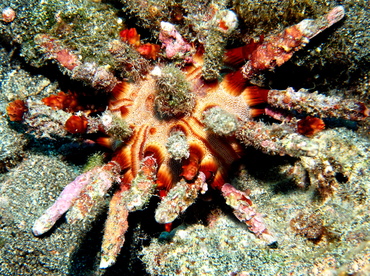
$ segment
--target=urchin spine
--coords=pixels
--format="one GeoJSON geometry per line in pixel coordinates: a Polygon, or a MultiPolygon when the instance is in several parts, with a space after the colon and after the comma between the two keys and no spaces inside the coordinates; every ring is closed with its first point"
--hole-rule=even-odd
{"type": "Polygon", "coordinates": [[[161,117],[177,117],[189,114],[191,113],[195,105],[195,98],[190,88],[190,85],[186,79],[184,74],[179,68],[170,65],[163,68],[160,74],[157,79],[156,84],[157,96],[156,94],[155,103],[156,109],[160,116],[161,117]]]}
{"type": "Polygon", "coordinates": [[[208,129],[215,133],[219,135],[230,135],[237,130],[239,125],[238,120],[234,115],[229,113],[221,108],[216,106],[204,111],[203,116],[203,122],[208,129]]]}
{"type": "Polygon", "coordinates": [[[184,158],[186,159],[189,158],[190,154],[189,149],[189,145],[186,138],[185,134],[181,131],[174,131],[169,137],[166,146],[168,152],[172,158],[176,160],[180,160],[184,158]]]}

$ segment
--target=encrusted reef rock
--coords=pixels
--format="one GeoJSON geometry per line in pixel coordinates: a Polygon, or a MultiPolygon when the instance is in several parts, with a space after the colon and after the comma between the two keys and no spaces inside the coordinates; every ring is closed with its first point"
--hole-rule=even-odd
{"type": "MultiPolygon", "coordinates": [[[[335,195],[324,202],[316,199],[314,190],[295,189],[282,177],[278,180],[274,166],[267,166],[265,160],[257,161],[260,166],[266,166],[251,175],[244,171],[235,185],[242,189],[248,188],[252,189],[250,196],[259,207],[259,211],[268,215],[270,226],[275,232],[279,241],[279,248],[266,249],[257,238],[243,228],[232,218],[219,210],[214,210],[202,224],[184,224],[173,230],[169,240],[162,236],[143,249],[143,258],[151,275],[166,275],[174,272],[183,276],[189,273],[212,275],[285,275],[289,274],[296,275],[297,271],[302,275],[335,275],[339,273],[356,273],[366,276],[370,271],[370,245],[368,240],[370,224],[368,218],[369,208],[370,182],[369,141],[346,129],[339,129],[320,133],[321,147],[331,150],[332,156],[328,159],[334,159],[339,169],[346,169],[349,173],[345,175],[337,172],[338,184],[335,195]],[[275,193],[271,193],[272,187],[280,187],[275,193]],[[264,182],[257,176],[264,173],[264,182]],[[293,257],[296,262],[290,262],[293,257]],[[343,168],[340,164],[347,164],[343,168]]],[[[311,163],[316,162],[312,158],[311,163]]]]}

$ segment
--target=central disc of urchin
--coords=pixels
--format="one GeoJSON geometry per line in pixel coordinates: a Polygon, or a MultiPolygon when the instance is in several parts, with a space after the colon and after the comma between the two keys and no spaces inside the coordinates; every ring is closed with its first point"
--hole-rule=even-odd
{"type": "Polygon", "coordinates": [[[193,110],[195,105],[195,98],[190,88],[190,85],[185,76],[183,72],[178,68],[174,66],[170,65],[162,68],[160,76],[158,76],[156,83],[156,90],[155,107],[157,111],[161,118],[175,117],[179,117],[190,114],[193,110]]]}

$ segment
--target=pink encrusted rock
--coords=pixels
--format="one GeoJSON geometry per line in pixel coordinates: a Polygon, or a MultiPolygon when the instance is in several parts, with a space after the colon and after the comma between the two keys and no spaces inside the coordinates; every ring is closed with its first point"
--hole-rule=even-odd
{"type": "Polygon", "coordinates": [[[69,70],[73,70],[77,66],[81,64],[78,56],[71,50],[61,43],[58,39],[46,34],[39,34],[35,36],[35,43],[44,51],[47,58],[52,59],[56,61],[63,67],[69,70]]]}
{"type": "Polygon", "coordinates": [[[60,50],[55,52],[56,58],[56,59],[61,65],[69,70],[73,70],[79,63],[79,58],[69,50],[67,49],[62,49],[60,50]]]}
{"type": "Polygon", "coordinates": [[[187,62],[191,62],[191,57],[185,57],[186,53],[190,52],[192,48],[190,44],[186,42],[180,34],[176,29],[174,25],[168,22],[163,22],[162,20],[161,24],[161,28],[160,32],[159,39],[162,43],[162,48],[166,48],[166,57],[170,59],[175,58],[180,58],[184,57],[187,62]]]}

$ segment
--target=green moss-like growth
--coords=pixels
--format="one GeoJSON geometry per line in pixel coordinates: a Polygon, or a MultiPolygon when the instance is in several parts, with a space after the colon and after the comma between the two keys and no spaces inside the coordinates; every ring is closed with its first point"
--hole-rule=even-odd
{"type": "Polygon", "coordinates": [[[207,34],[207,38],[204,45],[205,50],[204,59],[204,64],[202,70],[202,74],[203,78],[207,81],[213,81],[220,78],[220,71],[223,64],[224,52],[225,47],[227,43],[228,38],[233,32],[237,26],[238,22],[235,13],[229,10],[225,9],[217,10],[217,11],[213,19],[209,22],[209,26],[206,30],[207,34]]]}
{"type": "Polygon", "coordinates": [[[128,14],[135,16],[141,23],[142,27],[150,29],[159,29],[160,23],[162,21],[169,21],[171,17],[171,12],[174,8],[174,7],[178,6],[178,1],[170,0],[165,0],[161,1],[153,0],[142,1],[138,0],[120,0],[124,5],[123,10],[128,14]]]}
{"type": "Polygon", "coordinates": [[[269,31],[281,30],[288,26],[295,24],[306,18],[317,18],[321,15],[325,14],[330,8],[334,6],[337,2],[333,1],[319,0],[320,1],[304,0],[263,0],[259,1],[247,0],[234,0],[233,3],[234,9],[245,24],[243,28],[246,34],[250,37],[257,37],[261,35],[266,35],[269,31]]]}
{"type": "Polygon", "coordinates": [[[224,50],[226,42],[223,36],[220,32],[214,31],[210,33],[209,38],[204,46],[205,48],[204,60],[204,64],[202,70],[202,76],[205,80],[210,81],[216,80],[216,79],[220,78],[219,72],[220,72],[222,66],[222,62],[224,54],[224,50]]]}
{"type": "Polygon", "coordinates": [[[108,116],[110,121],[106,124],[105,125],[106,132],[112,137],[118,141],[124,141],[128,139],[131,135],[132,134],[132,130],[129,126],[126,121],[116,115],[111,113],[112,114],[109,114],[103,115],[103,118],[108,116]]]}
{"type": "Polygon", "coordinates": [[[148,68],[150,68],[150,62],[145,58],[139,54],[137,50],[127,43],[123,42],[119,40],[113,40],[110,44],[110,53],[119,64],[119,67],[123,69],[121,73],[123,77],[127,77],[131,79],[136,80],[140,78],[148,72],[148,68]]]}
{"type": "Polygon", "coordinates": [[[205,111],[203,115],[204,115],[203,122],[206,126],[209,129],[213,132],[219,135],[229,135],[233,133],[233,132],[237,130],[239,124],[237,118],[233,115],[227,112],[219,107],[214,107],[205,111]]]}
{"type": "Polygon", "coordinates": [[[161,74],[158,78],[156,82],[156,88],[157,94],[155,100],[155,106],[159,116],[162,118],[175,117],[186,115],[191,113],[195,105],[195,97],[190,89],[190,85],[186,79],[184,73],[179,69],[174,66],[170,65],[163,68],[161,74]]]}
{"type": "Polygon", "coordinates": [[[6,245],[7,241],[4,237],[0,237],[0,250],[2,248],[6,245]]]}
{"type": "Polygon", "coordinates": [[[94,168],[94,167],[103,165],[104,163],[104,157],[103,153],[99,152],[94,154],[93,154],[89,156],[87,161],[84,167],[83,171],[85,172],[89,171],[94,168]]]}
{"type": "Polygon", "coordinates": [[[116,13],[117,9],[107,4],[99,3],[94,3],[93,1],[75,0],[59,1],[55,0],[33,1],[19,1],[19,6],[13,6],[17,13],[17,19],[9,26],[0,27],[0,36],[4,36],[8,37],[15,42],[21,44],[21,54],[26,60],[34,66],[41,67],[45,62],[43,52],[38,50],[38,48],[34,41],[34,37],[38,34],[46,34],[58,40],[63,45],[82,57],[82,61],[95,62],[100,65],[109,65],[113,67],[116,65],[108,50],[108,41],[118,37],[119,31],[123,27],[118,18],[116,13]]]}
{"type": "Polygon", "coordinates": [[[56,10],[53,15],[57,19],[48,33],[57,37],[65,45],[69,48],[77,50],[77,54],[81,55],[83,61],[94,62],[100,65],[105,65],[116,66],[108,50],[109,45],[106,42],[118,37],[119,30],[122,28],[117,21],[116,11],[113,7],[91,1],[68,1],[63,5],[68,5],[67,8],[62,8],[60,1],[49,0],[44,9],[56,10]]]}

